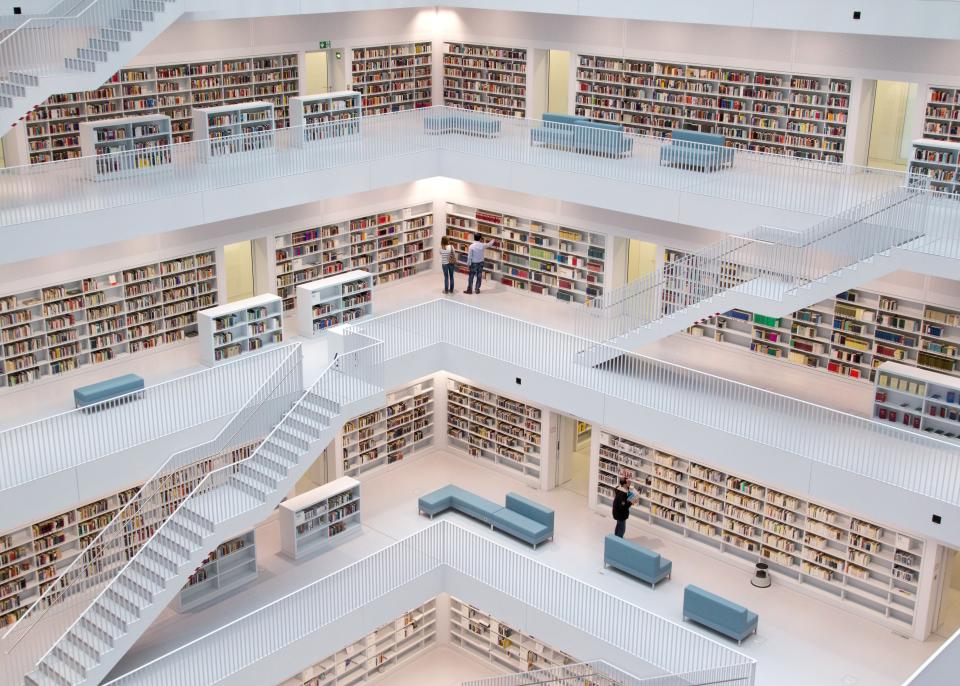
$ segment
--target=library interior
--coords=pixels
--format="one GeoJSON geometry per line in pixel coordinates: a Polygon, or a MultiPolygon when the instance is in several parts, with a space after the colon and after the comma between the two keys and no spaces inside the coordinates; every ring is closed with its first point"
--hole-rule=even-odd
{"type": "Polygon", "coordinates": [[[393,686],[952,686],[960,668],[960,2],[810,0],[807,13],[782,0],[682,1],[663,6],[628,1],[324,0],[226,3],[215,0],[33,0],[0,8],[0,657],[0,683],[12,686],[351,686],[379,682],[393,686]]]}

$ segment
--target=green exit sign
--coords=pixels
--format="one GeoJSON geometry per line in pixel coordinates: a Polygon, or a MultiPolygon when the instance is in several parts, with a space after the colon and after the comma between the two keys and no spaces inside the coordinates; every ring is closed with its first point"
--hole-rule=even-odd
{"type": "Polygon", "coordinates": [[[323,41],[319,41],[318,45],[319,49],[325,49],[330,48],[331,44],[329,40],[325,40],[323,41]]]}

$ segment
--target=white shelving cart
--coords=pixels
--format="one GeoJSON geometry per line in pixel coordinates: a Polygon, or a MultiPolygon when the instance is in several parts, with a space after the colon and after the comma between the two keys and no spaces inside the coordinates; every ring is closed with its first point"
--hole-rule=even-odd
{"type": "Polygon", "coordinates": [[[296,96],[290,99],[291,126],[300,133],[294,134],[298,145],[325,139],[350,135],[359,133],[361,113],[361,93],[354,91],[336,91],[329,93],[305,96],[296,96]]]}
{"type": "Polygon", "coordinates": [[[203,359],[206,364],[211,365],[251,352],[259,351],[283,342],[282,299],[269,293],[198,312],[199,335],[203,343],[203,359]]]}
{"type": "Polygon", "coordinates": [[[281,549],[284,554],[294,559],[299,559],[307,555],[339,545],[344,541],[361,532],[360,481],[350,477],[342,477],[317,488],[285,501],[279,507],[279,518],[281,533],[281,549]]]}
{"type": "Polygon", "coordinates": [[[330,327],[371,315],[373,310],[372,298],[374,274],[363,270],[353,270],[298,286],[296,306],[297,324],[300,335],[307,337],[323,333],[330,327]]]}
{"type": "Polygon", "coordinates": [[[276,143],[274,115],[274,104],[266,101],[255,101],[207,108],[195,108],[192,113],[194,138],[205,142],[200,158],[206,162],[223,158],[235,154],[275,150],[276,143]]]}
{"type": "Polygon", "coordinates": [[[81,153],[83,157],[91,157],[89,175],[96,180],[103,180],[161,169],[171,164],[173,160],[171,147],[172,143],[171,119],[167,116],[158,114],[106,119],[79,123],[81,153]]]}

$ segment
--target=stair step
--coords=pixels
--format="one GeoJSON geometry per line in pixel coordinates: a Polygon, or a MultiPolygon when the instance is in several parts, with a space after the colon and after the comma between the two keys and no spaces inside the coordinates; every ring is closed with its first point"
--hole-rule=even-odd
{"type": "Polygon", "coordinates": [[[112,624],[122,627],[123,632],[127,631],[128,626],[138,618],[133,611],[106,594],[101,594],[91,607],[96,611],[107,618],[112,624]]]}
{"type": "Polygon", "coordinates": [[[197,525],[187,518],[180,518],[180,522],[172,518],[164,525],[164,529],[175,533],[198,547],[203,544],[204,536],[196,529],[197,525]]]}
{"type": "Polygon", "coordinates": [[[300,456],[306,451],[307,447],[306,445],[300,446],[300,440],[295,437],[289,439],[278,431],[273,433],[269,440],[269,444],[271,445],[275,444],[280,446],[290,453],[290,454],[300,456]]]}
{"type": "Polygon", "coordinates": [[[311,393],[306,396],[302,402],[331,418],[336,416],[340,412],[340,408],[339,404],[333,401],[316,394],[311,393]]]}
{"type": "Polygon", "coordinates": [[[188,499],[186,506],[179,508],[179,515],[189,519],[203,528],[204,530],[212,533],[215,529],[215,523],[208,517],[202,515],[195,510],[189,507],[189,501],[188,499]]]}
{"type": "Polygon", "coordinates": [[[79,71],[96,72],[96,64],[94,61],[77,58],[65,58],[64,62],[67,69],[70,69],[79,71]]]}
{"type": "Polygon", "coordinates": [[[136,618],[140,618],[141,614],[141,609],[149,604],[142,598],[129,589],[115,582],[109,585],[104,591],[104,595],[107,596],[114,602],[130,613],[136,618]]]}
{"type": "Polygon", "coordinates": [[[19,85],[28,86],[39,86],[39,79],[36,75],[20,72],[9,72],[6,80],[19,85]]]}
{"type": "Polygon", "coordinates": [[[295,418],[311,427],[311,431],[319,432],[329,427],[330,423],[331,417],[301,403],[291,413],[291,418],[295,418]]]}
{"type": "Polygon", "coordinates": [[[101,38],[114,41],[131,42],[132,36],[130,32],[126,30],[103,27],[100,32],[101,38]]]}
{"type": "Polygon", "coordinates": [[[119,17],[115,17],[110,20],[110,28],[134,32],[139,32],[143,30],[142,22],[136,20],[119,17]]]}
{"type": "Polygon", "coordinates": [[[256,452],[256,456],[266,456],[273,462],[291,466],[299,462],[299,455],[301,454],[283,446],[275,441],[269,441],[262,444],[256,452]]]}
{"type": "Polygon", "coordinates": [[[0,94],[0,107],[11,108],[13,107],[13,99],[9,96],[0,94]]]}
{"type": "Polygon", "coordinates": [[[0,94],[17,97],[26,97],[26,87],[22,85],[6,81],[0,81],[0,94]]]}
{"type": "Polygon", "coordinates": [[[305,435],[303,431],[296,426],[294,426],[289,418],[276,429],[275,434],[280,434],[282,438],[298,449],[301,453],[308,448],[310,441],[308,435],[305,435]]]}
{"type": "Polygon", "coordinates": [[[287,476],[287,469],[284,467],[282,472],[279,471],[280,467],[277,463],[273,462],[262,456],[254,456],[254,458],[247,460],[236,472],[248,476],[261,483],[266,487],[272,489],[276,488],[279,481],[287,476]]]}
{"type": "Polygon", "coordinates": [[[176,554],[170,556],[172,561],[179,563],[182,561],[178,558],[189,558],[194,547],[189,541],[177,533],[164,526],[162,530],[158,531],[153,540],[161,546],[161,552],[163,547],[176,554]]]}
{"type": "Polygon", "coordinates": [[[72,686],[85,680],[86,676],[61,659],[50,651],[38,664],[38,669],[40,673],[55,680],[55,682],[64,686],[72,686]]]}
{"type": "Polygon", "coordinates": [[[261,506],[263,501],[234,486],[232,482],[227,482],[218,488],[191,499],[190,507],[207,516],[216,516],[218,520],[223,521],[261,506]]]}
{"type": "Polygon", "coordinates": [[[90,48],[77,48],[77,56],[79,59],[102,62],[106,62],[108,59],[108,53],[102,50],[90,48]]]}
{"type": "Polygon", "coordinates": [[[131,562],[127,569],[132,569],[143,578],[136,582],[149,588],[154,588],[161,589],[165,586],[166,580],[176,575],[176,572],[169,571],[167,567],[163,566],[159,563],[143,555],[141,550],[131,562]]]}
{"type": "Polygon", "coordinates": [[[155,12],[162,12],[165,8],[165,3],[159,0],[133,0],[133,7],[138,9],[155,12]]]}
{"type": "Polygon", "coordinates": [[[86,650],[78,646],[63,641],[57,643],[52,649],[52,653],[62,662],[68,665],[76,671],[86,676],[88,670],[94,667],[98,664],[98,659],[88,654],[86,650]]]}
{"type": "Polygon", "coordinates": [[[66,635],[66,639],[81,648],[87,650],[88,653],[99,658],[101,656],[112,649],[112,644],[104,639],[87,625],[77,622],[66,635]]]}
{"type": "Polygon", "coordinates": [[[59,682],[39,672],[39,670],[35,670],[29,674],[24,675],[24,683],[27,686],[59,686],[59,682]]]}
{"type": "Polygon", "coordinates": [[[139,22],[150,22],[154,21],[154,15],[152,11],[135,8],[126,8],[121,10],[121,18],[139,22]]]}
{"type": "Polygon", "coordinates": [[[85,613],[78,621],[77,626],[82,628],[87,632],[95,637],[99,641],[112,647],[113,645],[113,634],[105,629],[106,623],[97,616],[95,616],[90,613],[85,613]]]}
{"type": "MultiPolygon", "coordinates": [[[[146,559],[150,561],[152,565],[151,569],[156,569],[158,574],[161,569],[165,578],[177,575],[180,566],[178,562],[163,553],[170,552],[163,549],[154,549],[150,545],[141,549],[137,556],[142,559],[146,559]]],[[[132,581],[138,584],[148,592],[154,592],[148,584],[156,583],[155,578],[151,577],[146,579],[132,579],[132,581]]]]}
{"type": "Polygon", "coordinates": [[[258,451],[251,459],[247,460],[244,464],[263,473],[277,482],[285,478],[289,473],[289,469],[298,462],[291,463],[287,457],[279,457],[258,451]]]}
{"type": "Polygon", "coordinates": [[[88,47],[95,50],[101,50],[109,52],[115,52],[119,51],[120,47],[119,41],[105,38],[90,38],[88,41],[88,47]]]}
{"type": "Polygon", "coordinates": [[[262,502],[266,502],[268,494],[274,489],[269,489],[266,485],[250,476],[240,473],[235,473],[231,478],[236,488],[257,499],[262,502]]]}

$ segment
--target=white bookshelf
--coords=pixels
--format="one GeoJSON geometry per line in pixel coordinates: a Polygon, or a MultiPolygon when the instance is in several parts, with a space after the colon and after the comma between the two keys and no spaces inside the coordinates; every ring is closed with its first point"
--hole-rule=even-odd
{"type": "Polygon", "coordinates": [[[472,456],[504,467],[531,483],[539,485],[542,453],[542,412],[539,408],[451,378],[447,380],[447,433],[449,442],[472,456]]]}
{"type": "Polygon", "coordinates": [[[435,405],[432,379],[395,390],[387,394],[387,403],[384,407],[348,420],[343,427],[340,439],[340,451],[343,474],[354,477],[398,463],[414,454],[430,448],[434,443],[435,405]]]}
{"type": "Polygon", "coordinates": [[[513,117],[525,117],[527,112],[528,70],[527,49],[448,41],[445,45],[443,60],[443,96],[445,105],[513,117]]]}
{"type": "Polygon", "coordinates": [[[256,580],[258,573],[256,554],[255,532],[251,531],[221,544],[205,558],[194,572],[188,577],[188,581],[175,599],[174,606],[178,612],[186,612],[212,603],[235,591],[239,587],[256,580]]]}
{"type": "Polygon", "coordinates": [[[928,96],[924,116],[923,134],[925,139],[938,139],[946,141],[960,142],[960,87],[931,86],[928,91],[928,96]]]}
{"type": "MultiPolygon", "coordinates": [[[[687,329],[687,333],[708,340],[739,346],[758,354],[811,369],[868,382],[874,381],[876,368],[886,360],[960,377],[957,361],[960,356],[960,310],[928,302],[859,289],[852,289],[783,317],[771,317],[739,309],[732,310],[707,317],[687,329]]],[[[685,254],[668,249],[664,268],[667,281],[663,298],[675,303],[692,302],[700,296],[688,290],[693,283],[682,278],[671,281],[671,263],[685,254]]],[[[722,286],[730,287],[738,284],[738,266],[730,263],[721,278],[722,286]]]]}
{"type": "Polygon", "coordinates": [[[437,644],[437,628],[436,599],[431,600],[410,610],[394,620],[379,627],[360,639],[346,646],[283,682],[280,686],[346,686],[372,680],[406,663],[437,644]]]}
{"type": "Polygon", "coordinates": [[[428,41],[360,47],[352,49],[351,78],[353,89],[361,94],[363,115],[374,115],[432,106],[432,43],[428,41]]]}
{"type": "Polygon", "coordinates": [[[926,176],[931,190],[946,193],[960,193],[960,134],[953,140],[938,140],[925,138],[914,140],[912,144],[912,155],[909,166],[909,174],[926,176]]]}
{"type": "Polygon", "coordinates": [[[901,428],[919,432],[931,433],[940,438],[960,440],[960,379],[931,371],[911,367],[893,362],[885,362],[877,369],[873,413],[875,419],[896,424],[901,428]]]}
{"type": "Polygon", "coordinates": [[[172,163],[172,136],[170,119],[167,115],[153,114],[130,117],[106,119],[80,123],[80,138],[81,154],[86,157],[94,158],[91,173],[94,179],[107,179],[161,169],[172,163]]]}
{"type": "Polygon", "coordinates": [[[0,388],[9,388],[70,372],[85,366],[107,362],[123,356],[195,337],[197,333],[196,311],[217,303],[217,270],[214,251],[206,251],[44,286],[32,290],[0,295],[0,388]]]}
{"type": "Polygon", "coordinates": [[[236,154],[267,151],[275,149],[276,141],[274,130],[274,109],[272,103],[264,101],[253,101],[206,108],[195,108],[192,113],[194,134],[197,140],[206,141],[201,156],[202,161],[208,161],[236,154]]]}
{"type": "Polygon", "coordinates": [[[375,275],[375,285],[380,285],[418,274],[433,267],[433,203],[423,203],[293,232],[275,235],[275,267],[277,295],[283,299],[284,311],[296,308],[296,289],[298,285],[355,269],[362,269],[375,275]]]}
{"type": "Polygon", "coordinates": [[[297,96],[290,98],[290,110],[291,126],[299,131],[295,138],[298,144],[309,143],[327,138],[345,136],[359,133],[361,113],[361,95],[354,91],[337,91],[322,94],[307,96],[297,96]]]}
{"type": "Polygon", "coordinates": [[[211,365],[248,353],[265,349],[283,343],[283,330],[282,301],[276,295],[264,294],[198,312],[199,335],[201,340],[203,361],[211,365]]]}
{"type": "Polygon", "coordinates": [[[361,532],[360,482],[350,477],[342,477],[285,501],[279,507],[279,519],[281,534],[281,551],[294,560],[337,545],[361,532]]]}
{"type": "Polygon", "coordinates": [[[299,62],[297,54],[269,54],[193,62],[124,68],[96,90],[53,95],[26,116],[24,124],[13,129],[17,142],[6,151],[8,165],[38,163],[74,158],[81,156],[80,123],[99,119],[157,114],[170,116],[173,143],[187,142],[197,137],[192,128],[192,109],[248,101],[268,101],[273,104],[277,128],[289,125],[288,99],[299,92],[299,62]]]}
{"type": "Polygon", "coordinates": [[[618,477],[628,477],[641,496],[631,512],[638,517],[707,546],[750,562],[765,561],[779,578],[796,582],[818,597],[858,608],[866,615],[904,631],[913,624],[920,585],[920,565],[925,546],[922,540],[906,533],[893,530],[694,461],[684,459],[608,432],[599,432],[598,503],[606,511],[611,504],[618,477]]]}
{"type": "Polygon", "coordinates": [[[669,136],[672,129],[691,129],[725,136],[728,145],[752,150],[839,162],[844,159],[852,80],[819,75],[808,75],[640,59],[580,54],[578,58],[575,114],[599,121],[623,124],[626,130],[644,135],[669,136]]]}
{"type": "MultiPolygon", "coordinates": [[[[66,511],[0,534],[0,627],[12,625],[37,600],[44,591],[110,523],[120,509],[135,497],[141,483],[66,511]]],[[[186,493],[212,470],[226,466],[249,456],[260,442],[255,441],[226,452],[179,468],[175,485],[169,488],[164,499],[165,506],[177,506],[184,498],[186,493]]],[[[126,560],[153,534],[156,513],[147,508],[137,518],[130,518],[126,542],[126,560]]],[[[91,574],[104,570],[90,569],[91,574]]]]}
{"type": "Polygon", "coordinates": [[[296,314],[298,330],[301,335],[307,337],[318,335],[330,327],[356,320],[371,315],[373,311],[372,296],[374,277],[372,273],[362,270],[353,270],[297,286],[296,314]]]}
{"type": "Polygon", "coordinates": [[[486,241],[495,240],[496,244],[485,251],[486,261],[485,272],[495,281],[530,294],[555,298],[565,301],[582,303],[603,295],[607,250],[607,235],[501,212],[447,203],[446,234],[452,241],[459,272],[466,273],[467,250],[475,233],[481,233],[486,241]]]}
{"type": "MultiPolygon", "coordinates": [[[[582,661],[543,642],[531,635],[522,632],[474,606],[450,596],[450,643],[472,654],[477,654],[514,672],[524,672],[574,664],[582,661]]],[[[575,678],[571,683],[580,683],[575,678]]]]}

